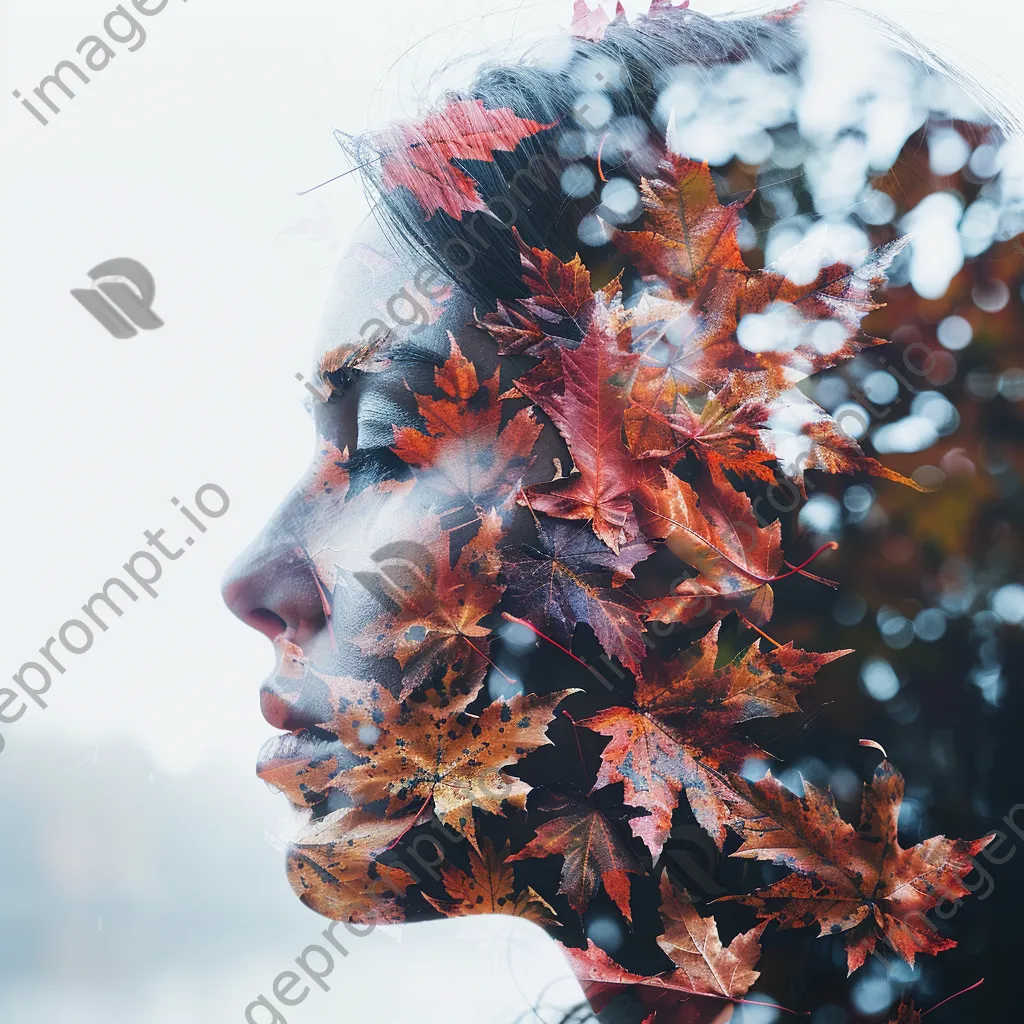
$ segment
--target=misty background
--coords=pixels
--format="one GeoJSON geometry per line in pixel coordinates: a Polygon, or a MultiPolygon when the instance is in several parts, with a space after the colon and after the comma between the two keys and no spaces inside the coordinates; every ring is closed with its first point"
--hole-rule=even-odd
{"type": "MultiPolygon", "coordinates": [[[[142,530],[166,527],[171,543],[183,536],[171,497],[187,501],[200,485],[213,481],[230,494],[232,506],[180,560],[165,565],[157,600],[140,599],[53,683],[46,710],[34,706],[0,732],[0,1015],[16,1024],[242,1022],[244,1010],[325,926],[294,898],[285,880],[279,838],[288,828],[285,806],[254,777],[255,752],[271,730],[259,714],[257,688],[274,663],[270,644],[232,618],[219,601],[218,582],[231,558],[253,537],[297,476],[314,439],[295,372],[305,372],[336,259],[367,209],[355,175],[301,197],[295,194],[347,170],[330,130],[355,132],[417,107],[433,69],[462,54],[505,53],[511,35],[533,39],[568,27],[572,0],[527,3],[468,0],[392,0],[387,5],[319,0],[282,5],[265,0],[175,0],[148,22],[145,45],[119,54],[44,129],[9,94],[28,93],[116,5],[95,0],[6,0],[0,8],[8,159],[0,163],[4,225],[0,290],[6,346],[0,417],[4,433],[5,529],[2,654],[15,672],[143,542],[142,530]],[[126,342],[115,342],[67,295],[96,263],[119,255],[141,260],[156,276],[155,310],[167,326],[126,342]]],[[[385,929],[353,941],[328,983],[286,1014],[289,1022],[509,1024],[538,1004],[573,1006],[581,994],[553,943],[527,922],[482,918],[385,929]],[[459,996],[441,1004],[436,993],[451,986],[459,996]]],[[[1005,99],[1024,94],[1019,10],[1002,0],[879,2],[852,5],[885,13],[1005,99]]],[[[694,0],[693,8],[713,14],[736,5],[694,0]]]]}

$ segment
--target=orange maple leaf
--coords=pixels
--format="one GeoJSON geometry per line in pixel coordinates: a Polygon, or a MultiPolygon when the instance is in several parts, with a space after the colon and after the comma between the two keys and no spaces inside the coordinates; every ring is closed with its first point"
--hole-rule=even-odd
{"type": "Polygon", "coordinates": [[[496,701],[484,708],[479,717],[464,714],[473,693],[442,700],[432,691],[424,701],[399,702],[384,688],[375,684],[347,684],[332,693],[337,709],[332,719],[320,726],[337,736],[349,751],[365,760],[338,772],[335,783],[361,804],[387,800],[388,813],[395,814],[432,801],[436,817],[477,845],[473,808],[500,815],[504,804],[522,809],[532,787],[502,771],[539,747],[550,743],[546,733],[557,705],[574,690],[565,690],[546,695],[518,694],[507,701],[496,701]]]}
{"type": "Polygon", "coordinates": [[[351,809],[343,809],[315,822],[296,836],[288,851],[287,871],[290,884],[301,900],[316,912],[330,918],[364,924],[400,922],[405,914],[395,900],[415,879],[401,868],[380,864],[376,858],[409,827],[408,819],[386,820],[351,809]]]}
{"type": "Polygon", "coordinates": [[[754,784],[735,776],[725,798],[732,809],[728,825],[744,842],[731,856],[769,861],[793,869],[794,873],[749,895],[722,897],[756,907],[758,916],[788,929],[818,923],[820,935],[846,933],[848,972],[858,969],[883,938],[911,966],[917,953],[933,954],[955,947],[955,941],[940,934],[925,913],[940,903],[969,894],[961,879],[973,869],[973,859],[995,836],[969,841],[933,837],[905,851],[897,841],[897,820],[904,789],[903,776],[886,760],[881,763],[863,795],[860,826],[856,830],[840,817],[830,794],[804,782],[804,796],[794,795],[770,774],[754,784]]]}
{"type": "Polygon", "coordinates": [[[502,426],[502,403],[498,395],[499,370],[480,384],[474,364],[463,355],[453,335],[449,333],[451,354],[442,367],[435,371],[435,384],[442,398],[416,394],[417,407],[425,422],[426,434],[414,428],[394,426],[394,452],[412,469],[419,483],[440,495],[443,512],[465,507],[481,514],[492,507],[503,508],[520,489],[522,476],[533,462],[533,449],[541,430],[530,409],[522,409],[502,426]]]}
{"type": "Polygon", "coordinates": [[[333,442],[321,437],[318,441],[318,451],[311,470],[311,478],[304,492],[307,500],[329,497],[336,500],[344,500],[348,492],[350,477],[347,465],[348,461],[348,449],[339,449],[333,442]]]}
{"type": "Polygon", "coordinates": [[[544,926],[558,926],[557,916],[552,907],[529,886],[521,890],[516,887],[513,869],[508,862],[508,843],[499,851],[487,840],[483,840],[480,853],[474,850],[469,851],[470,873],[466,873],[446,863],[441,869],[444,885],[450,900],[438,900],[425,895],[426,901],[448,917],[482,914],[498,914],[522,917],[544,926]]]}
{"type": "Polygon", "coordinates": [[[821,269],[814,279],[801,285],[772,269],[752,270],[746,267],[736,237],[742,203],[721,206],[707,164],[670,154],[662,164],[663,177],[640,183],[647,227],[642,231],[616,231],[615,243],[644,273],[654,275],[672,290],[669,294],[656,287],[636,311],[637,323],[645,328],[639,341],[644,352],[657,351],[658,359],[645,359],[646,391],[660,395],[659,404],[669,412],[675,395],[700,385],[702,390],[717,389],[734,380],[739,398],[771,399],[809,375],[830,368],[881,341],[862,335],[861,322],[867,313],[879,307],[872,294],[886,282],[886,271],[907,240],[899,239],[872,252],[857,254],[821,269]],[[740,323],[747,315],[764,313],[778,303],[791,308],[800,337],[790,338],[782,348],[756,351],[743,347],[736,338],[740,323]],[[798,328],[826,323],[829,337],[798,328]]]}
{"type": "Polygon", "coordinates": [[[500,564],[496,546],[503,533],[500,517],[494,510],[483,516],[479,531],[463,548],[453,569],[450,565],[448,536],[437,521],[423,529],[423,536],[433,538],[423,546],[432,556],[429,566],[403,566],[401,577],[391,573],[387,595],[394,607],[382,613],[351,641],[367,655],[396,658],[402,669],[402,700],[430,679],[440,679],[447,686],[460,679],[463,689],[473,688],[481,680],[489,662],[490,629],[480,623],[495,608],[504,588],[496,581],[500,564]]]}
{"type": "Polygon", "coordinates": [[[713,480],[698,494],[689,484],[663,468],[645,479],[637,501],[646,536],[663,538],[676,555],[699,572],[676,587],[674,595],[650,601],[650,619],[689,624],[707,616],[723,617],[731,611],[738,611],[758,626],[770,620],[774,605],[772,586],[782,562],[781,527],[777,521],[763,528],[757,523],[749,498],[722,479],[713,480]]]}

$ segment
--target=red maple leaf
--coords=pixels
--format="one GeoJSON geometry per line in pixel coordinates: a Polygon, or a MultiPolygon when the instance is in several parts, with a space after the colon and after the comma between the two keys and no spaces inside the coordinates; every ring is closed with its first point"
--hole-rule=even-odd
{"type": "Polygon", "coordinates": [[[565,263],[548,250],[533,248],[523,240],[517,229],[512,228],[519,247],[524,283],[530,292],[529,297],[508,302],[496,301],[497,311],[477,318],[477,323],[491,335],[502,355],[523,354],[541,356],[548,351],[552,336],[567,336],[578,341],[586,329],[581,325],[589,320],[594,298],[590,274],[577,254],[571,262],[565,263]]]}
{"type": "Polygon", "coordinates": [[[764,924],[736,936],[728,946],[723,946],[714,917],[703,918],[663,874],[661,882],[663,933],[658,940],[659,946],[673,964],[672,968],[660,974],[645,976],[625,970],[590,940],[585,951],[562,946],[593,1008],[600,1013],[619,992],[629,988],[644,1010],[654,1010],[650,1018],[666,1024],[711,1024],[729,1019],[732,1003],[739,1002],[759,976],[754,967],[760,955],[760,938],[764,924]]]}
{"type": "Polygon", "coordinates": [[[590,273],[578,255],[566,264],[550,251],[529,246],[513,226],[512,230],[519,247],[523,282],[530,293],[529,297],[506,302],[496,300],[497,312],[476,317],[476,323],[491,335],[502,355],[523,354],[538,357],[550,356],[558,346],[576,347],[594,321],[614,334],[623,331],[632,324],[632,314],[622,307],[620,278],[616,278],[602,288],[594,290],[590,273]]]}
{"type": "Polygon", "coordinates": [[[567,478],[528,488],[531,507],[558,518],[589,520],[596,535],[616,553],[639,533],[631,495],[641,478],[642,464],[633,458],[621,438],[625,400],[613,377],[627,372],[636,358],[620,349],[620,336],[594,321],[576,349],[562,348],[556,353],[561,367],[558,377],[539,384],[524,378],[519,381],[520,390],[549,415],[568,445],[576,471],[567,478]]]}
{"type": "Polygon", "coordinates": [[[922,1012],[916,1009],[912,1000],[902,999],[899,1005],[896,1016],[888,1024],[923,1024],[923,1016],[922,1012]]]}
{"type": "Polygon", "coordinates": [[[600,810],[562,797],[553,797],[541,805],[541,809],[555,811],[556,816],[538,827],[535,838],[508,859],[512,861],[545,857],[560,854],[564,857],[558,892],[566,894],[571,907],[582,915],[601,885],[627,920],[631,922],[629,874],[643,874],[644,870],[616,828],[600,810]]]}
{"type": "Polygon", "coordinates": [[[851,651],[820,654],[799,650],[790,644],[762,653],[758,640],[729,663],[717,669],[719,624],[689,649],[674,658],[647,666],[644,678],[638,681],[632,707],[611,707],[579,723],[611,739],[601,754],[602,763],[595,789],[622,782],[625,804],[647,810],[649,815],[631,819],[632,832],[645,843],[656,861],[667,839],[680,791],[685,789],[692,813],[721,849],[726,835],[725,826],[731,815],[724,797],[723,771],[738,771],[746,758],[758,752],[756,746],[737,732],[737,726],[747,721],[800,711],[795,695],[814,682],[818,669],[851,651]]]}
{"type": "Polygon", "coordinates": [[[462,160],[493,162],[495,151],[512,152],[523,140],[555,126],[519,117],[509,108],[486,109],[480,99],[454,101],[418,122],[402,122],[377,135],[374,141],[383,152],[382,183],[390,192],[401,186],[411,191],[429,219],[439,210],[460,221],[464,212],[485,211],[487,207],[470,175],[451,161],[462,160]]]}
{"type": "Polygon", "coordinates": [[[886,760],[881,763],[863,794],[860,825],[856,830],[840,817],[830,794],[804,782],[804,796],[796,796],[769,774],[755,784],[734,776],[727,799],[732,812],[728,825],[744,842],[731,856],[769,861],[793,869],[793,874],[748,895],[725,897],[757,908],[758,916],[788,929],[818,923],[820,936],[845,932],[849,973],[858,969],[883,938],[911,966],[917,953],[933,954],[955,947],[955,941],[942,935],[925,914],[941,902],[969,894],[961,879],[973,869],[973,859],[995,836],[969,841],[933,837],[909,849],[900,848],[896,825],[905,785],[901,774],[886,760]]]}
{"type": "Polygon", "coordinates": [[[662,975],[638,975],[623,968],[589,938],[585,950],[563,946],[563,951],[593,1010],[600,1013],[621,993],[628,991],[633,995],[643,1011],[652,1010],[642,1024],[653,1021],[657,1024],[723,1024],[732,1017],[733,1002],[716,995],[693,993],[678,984],[663,984],[662,975]]]}

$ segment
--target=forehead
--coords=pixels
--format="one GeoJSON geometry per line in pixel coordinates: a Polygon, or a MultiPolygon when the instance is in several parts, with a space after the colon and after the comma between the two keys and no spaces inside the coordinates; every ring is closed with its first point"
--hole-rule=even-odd
{"type": "Polygon", "coordinates": [[[465,295],[457,289],[425,258],[387,235],[373,218],[369,218],[355,234],[337,265],[318,333],[314,357],[314,372],[326,361],[335,365],[386,335],[383,348],[398,344],[424,348],[443,356],[449,351],[448,330],[461,335],[472,315],[471,305],[465,295]]]}

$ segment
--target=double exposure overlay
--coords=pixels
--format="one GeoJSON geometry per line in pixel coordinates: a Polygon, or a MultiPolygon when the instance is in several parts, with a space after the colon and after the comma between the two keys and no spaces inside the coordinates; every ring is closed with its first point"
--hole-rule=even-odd
{"type": "Polygon", "coordinates": [[[1020,536],[1024,147],[1004,118],[922,55],[911,55],[873,23],[850,22],[843,36],[818,9],[720,21],[656,0],[644,18],[611,17],[577,2],[571,33],[514,64],[485,66],[471,85],[420,116],[348,141],[376,209],[340,264],[308,388],[317,441],[312,466],[226,580],[226,599],[239,616],[274,640],[278,667],[260,692],[265,718],[282,733],[261,751],[258,773],[298,808],[303,819],[287,853],[287,877],[301,901],[327,917],[364,925],[486,913],[525,916],[558,940],[600,1019],[659,1023],[758,1020],[774,1004],[823,1024],[889,1019],[906,1024],[951,995],[968,1020],[1009,1005],[1008,934],[1017,896],[988,900],[1018,838],[1015,720],[1024,616],[1020,536]],[[1003,980],[958,994],[1003,964],[1003,980]]]}

